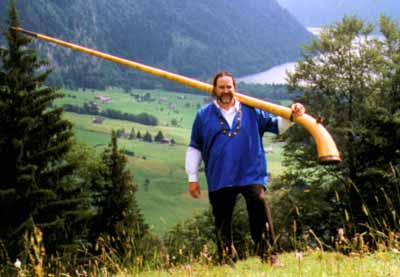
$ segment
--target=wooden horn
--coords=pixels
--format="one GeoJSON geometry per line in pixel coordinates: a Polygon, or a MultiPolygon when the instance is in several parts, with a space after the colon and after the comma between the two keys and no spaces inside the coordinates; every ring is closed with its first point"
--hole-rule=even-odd
{"type": "MultiPolygon", "coordinates": [[[[11,29],[45,41],[51,42],[65,47],[91,55],[120,64],[128,66],[147,73],[180,83],[206,92],[211,93],[213,88],[212,85],[190,78],[163,70],[118,57],[105,53],[75,44],[67,42],[41,34],[32,32],[18,27],[11,27],[11,29]]],[[[341,162],[341,158],[339,152],[335,143],[328,131],[323,126],[320,122],[311,116],[304,114],[304,115],[292,118],[294,121],[307,129],[307,130],[315,140],[317,149],[319,163],[326,165],[333,164],[337,164],[341,162]]],[[[258,108],[290,120],[291,112],[290,108],[260,100],[253,97],[247,96],[239,93],[235,93],[235,97],[241,102],[247,105],[258,108]]]]}

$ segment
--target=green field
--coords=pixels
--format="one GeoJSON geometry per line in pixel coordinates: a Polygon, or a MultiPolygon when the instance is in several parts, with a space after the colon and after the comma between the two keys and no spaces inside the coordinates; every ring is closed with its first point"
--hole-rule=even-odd
{"type": "Polygon", "coordinates": [[[287,253],[280,256],[280,260],[284,264],[280,267],[272,267],[268,264],[262,263],[256,258],[251,258],[237,263],[234,268],[226,265],[220,266],[213,266],[202,263],[195,263],[173,267],[166,271],[154,271],[140,272],[140,274],[121,274],[117,276],[145,276],[149,277],[156,276],[216,276],[220,277],[227,276],[270,277],[370,277],[386,276],[391,277],[399,276],[400,268],[400,258],[398,252],[378,252],[373,254],[357,255],[352,257],[343,255],[339,253],[312,251],[299,254],[293,253],[287,253]]]}
{"type": "MultiPolygon", "coordinates": [[[[175,145],[155,143],[150,143],[137,139],[130,140],[122,138],[118,140],[120,148],[134,152],[134,156],[128,156],[128,167],[134,177],[134,182],[138,187],[137,200],[147,223],[151,226],[155,232],[161,234],[177,223],[181,222],[195,212],[208,207],[207,191],[203,191],[201,199],[197,200],[191,198],[187,192],[187,179],[184,167],[185,154],[189,141],[192,123],[198,107],[203,104],[207,95],[191,95],[168,92],[157,90],[133,90],[128,93],[114,89],[105,91],[77,91],[63,90],[66,97],[57,101],[55,105],[61,105],[66,103],[82,106],[84,102],[95,101],[101,109],[112,109],[134,114],[146,112],[157,117],[159,121],[159,126],[149,126],[121,120],[107,119],[101,124],[93,123],[94,116],[66,112],[64,117],[73,122],[77,141],[87,144],[100,151],[110,142],[112,130],[125,129],[127,133],[133,128],[143,134],[147,131],[154,137],[158,131],[162,131],[165,137],[176,141],[175,145]],[[150,93],[152,101],[138,101],[131,95],[139,95],[143,96],[150,93]],[[95,98],[98,96],[106,96],[112,99],[110,103],[103,103],[95,98]],[[173,127],[170,122],[175,119],[179,124],[173,127]]],[[[282,172],[282,143],[273,142],[274,135],[266,135],[264,139],[265,146],[272,145],[273,152],[268,155],[268,167],[274,176],[282,172]]],[[[203,190],[206,186],[204,173],[200,179],[203,190]]]]}

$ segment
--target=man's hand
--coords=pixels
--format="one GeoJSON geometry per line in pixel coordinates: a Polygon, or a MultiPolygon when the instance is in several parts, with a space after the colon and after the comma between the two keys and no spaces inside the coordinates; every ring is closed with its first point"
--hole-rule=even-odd
{"type": "Polygon", "coordinates": [[[199,198],[201,194],[200,187],[200,186],[199,182],[189,182],[188,188],[189,192],[193,198],[199,198]]]}
{"type": "Polygon", "coordinates": [[[293,116],[297,117],[298,116],[302,116],[305,112],[305,107],[300,103],[295,103],[291,105],[291,108],[293,116]]]}

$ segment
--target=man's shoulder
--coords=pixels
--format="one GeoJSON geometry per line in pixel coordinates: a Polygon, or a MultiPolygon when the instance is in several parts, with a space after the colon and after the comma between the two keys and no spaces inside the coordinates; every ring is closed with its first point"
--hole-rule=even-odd
{"type": "Polygon", "coordinates": [[[216,107],[215,108],[215,104],[212,102],[211,102],[207,104],[202,107],[198,110],[198,115],[200,116],[205,115],[209,113],[214,111],[216,107]]]}
{"type": "Polygon", "coordinates": [[[244,111],[253,113],[257,113],[261,110],[259,109],[254,107],[241,103],[241,109],[244,111]]]}

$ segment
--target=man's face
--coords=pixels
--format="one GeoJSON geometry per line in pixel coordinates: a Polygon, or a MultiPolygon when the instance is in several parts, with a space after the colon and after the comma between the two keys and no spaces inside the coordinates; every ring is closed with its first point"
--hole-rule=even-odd
{"type": "Polygon", "coordinates": [[[232,104],[234,102],[233,100],[235,89],[232,78],[229,76],[223,76],[219,78],[218,77],[214,91],[218,101],[223,104],[226,105],[232,104]]]}

